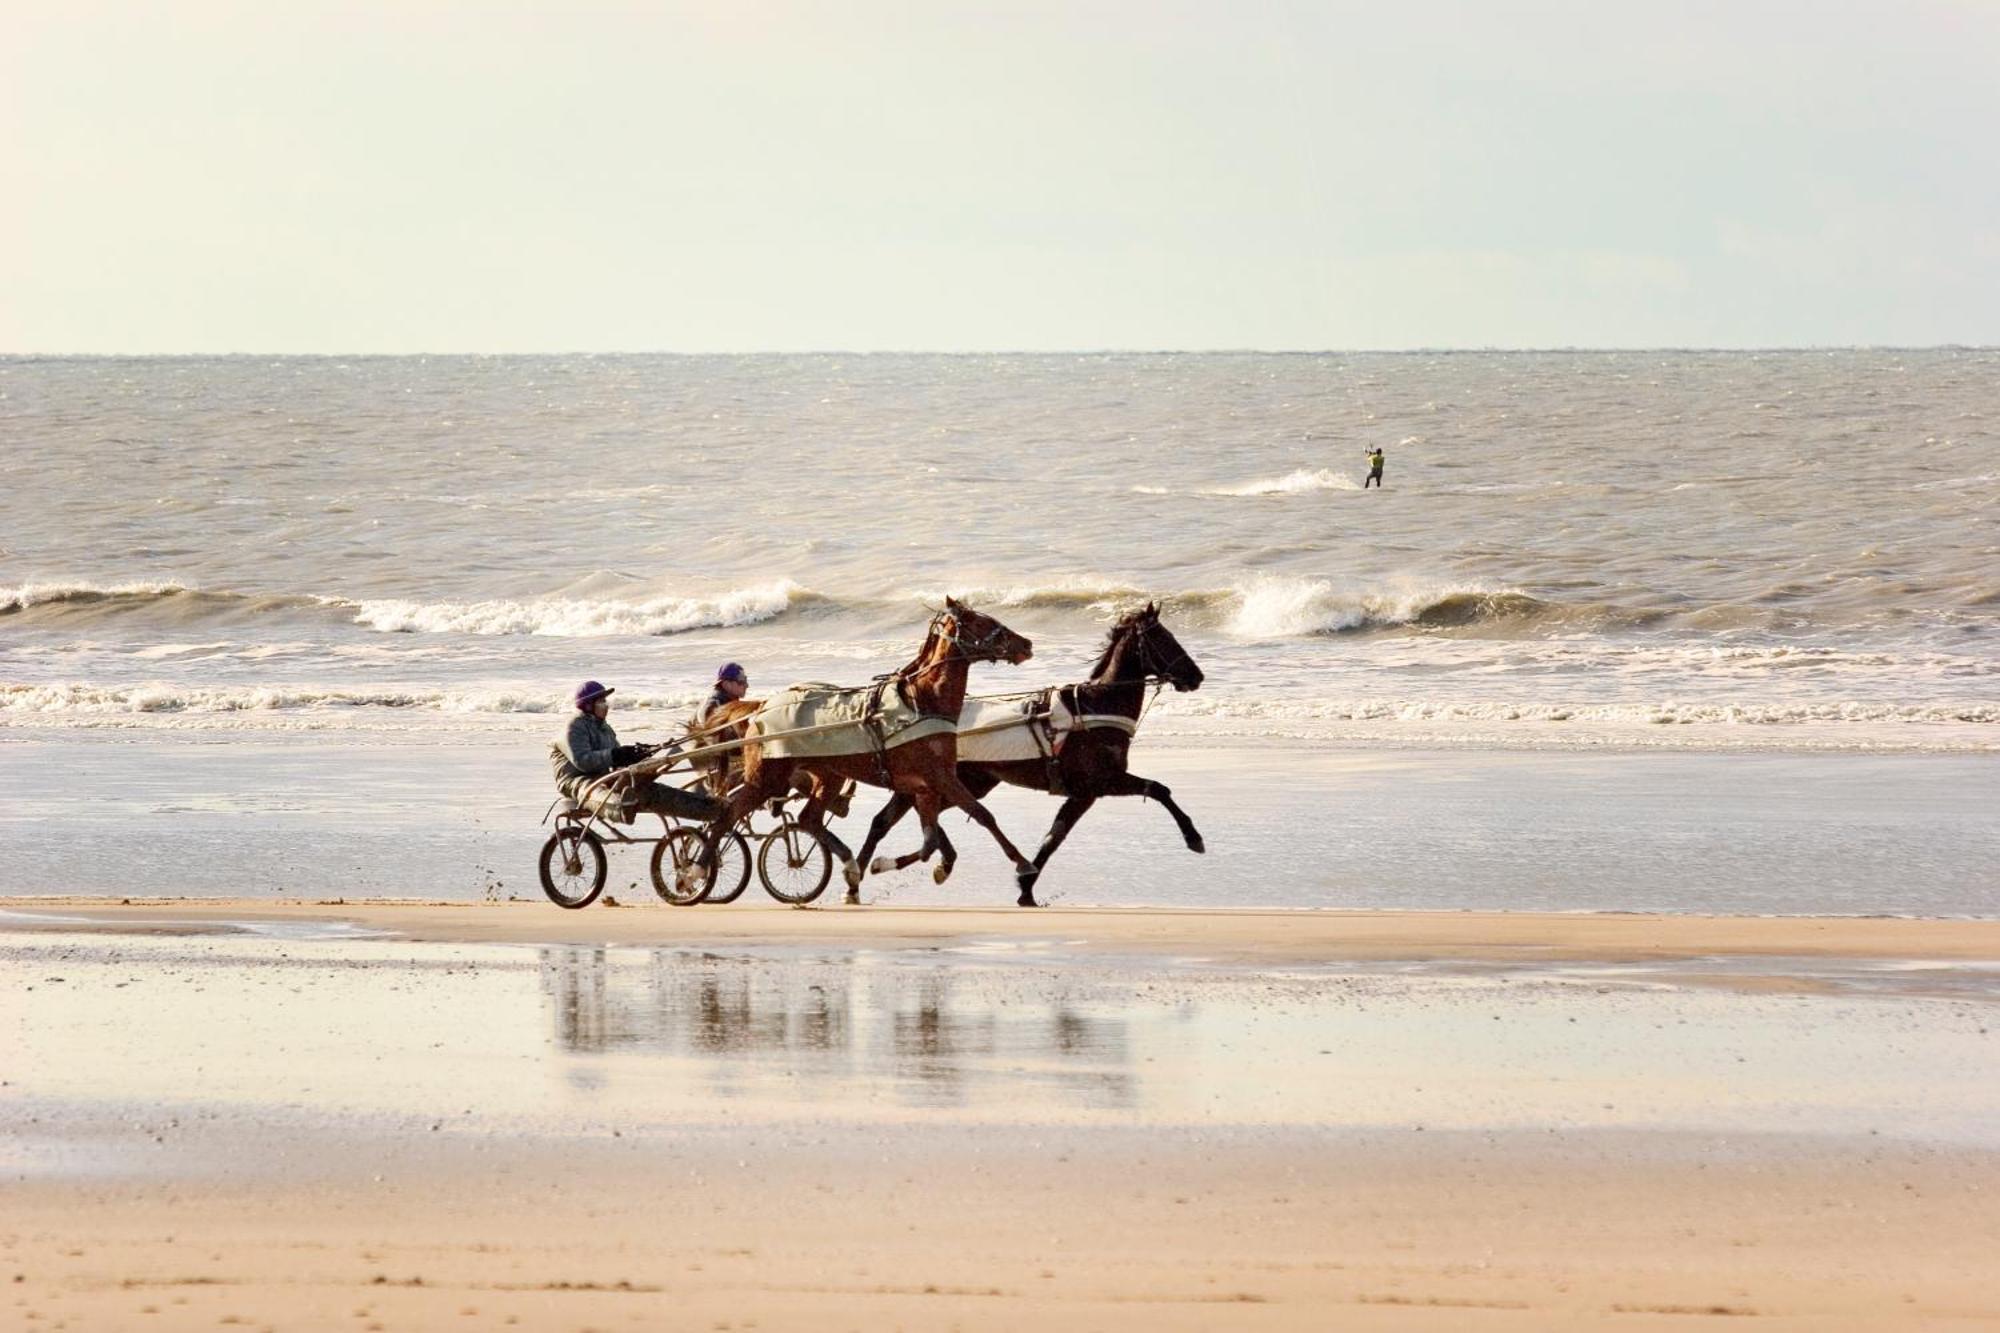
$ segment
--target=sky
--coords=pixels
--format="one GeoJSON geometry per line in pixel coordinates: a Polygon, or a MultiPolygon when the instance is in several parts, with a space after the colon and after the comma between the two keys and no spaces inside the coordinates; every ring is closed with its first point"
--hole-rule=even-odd
{"type": "Polygon", "coordinates": [[[19,0],[0,54],[0,353],[704,351],[1919,345],[2000,341],[2000,0],[1818,0],[1290,3],[1068,0],[637,3],[19,0]]]}

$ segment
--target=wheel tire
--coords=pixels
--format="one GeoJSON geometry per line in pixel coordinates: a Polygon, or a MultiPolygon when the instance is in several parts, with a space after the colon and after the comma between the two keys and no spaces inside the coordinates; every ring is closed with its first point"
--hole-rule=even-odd
{"type": "Polygon", "coordinates": [[[740,896],[746,886],[752,869],[749,848],[742,835],[732,829],[718,840],[716,868],[705,875],[699,863],[708,832],[700,827],[685,827],[671,831],[655,848],[651,860],[651,876],[657,895],[670,905],[686,906],[709,902],[730,903],[740,896]]]}
{"type": "Polygon", "coordinates": [[[773,898],[791,905],[810,904],[823,893],[832,876],[833,854],[815,831],[787,822],[763,837],[757,856],[757,867],[760,880],[773,898]]]}
{"type": "Polygon", "coordinates": [[[558,828],[542,845],[539,865],[540,881],[547,897],[558,906],[568,909],[580,909],[594,902],[603,889],[607,876],[607,861],[601,840],[594,833],[584,830],[572,832],[558,828]]]}
{"type": "Polygon", "coordinates": [[[703,901],[712,904],[727,904],[736,901],[747,888],[753,869],[753,859],[748,842],[740,831],[732,829],[718,843],[718,866],[714,884],[703,901]]]}
{"type": "Polygon", "coordinates": [[[681,828],[670,831],[655,845],[650,864],[650,874],[656,892],[663,901],[674,906],[696,905],[706,899],[714,880],[713,873],[705,873],[699,865],[699,859],[705,844],[704,832],[695,828],[681,828]]]}

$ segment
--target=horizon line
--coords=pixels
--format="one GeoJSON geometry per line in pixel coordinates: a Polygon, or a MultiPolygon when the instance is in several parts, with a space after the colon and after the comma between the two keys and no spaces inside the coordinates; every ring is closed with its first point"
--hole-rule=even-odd
{"type": "Polygon", "coordinates": [[[844,348],[683,351],[670,349],[558,350],[267,351],[263,350],[201,351],[0,351],[0,360],[96,360],[260,358],[283,359],[330,359],[628,357],[718,358],[725,357],[841,357],[1152,356],[1270,356],[1559,354],[1772,353],[2000,351],[2000,343],[1939,342],[1935,343],[1501,345],[1423,345],[1403,347],[1326,347],[1322,348],[1206,347],[994,348],[990,349],[844,348]]]}

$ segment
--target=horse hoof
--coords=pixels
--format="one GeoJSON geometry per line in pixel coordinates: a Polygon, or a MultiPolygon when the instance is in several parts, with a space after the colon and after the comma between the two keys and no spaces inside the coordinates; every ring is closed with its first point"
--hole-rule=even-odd
{"type": "Polygon", "coordinates": [[[951,864],[940,864],[933,869],[934,884],[942,885],[951,875],[953,868],[951,864]]]}
{"type": "Polygon", "coordinates": [[[1017,900],[1017,906],[1028,908],[1036,908],[1040,906],[1031,892],[1023,892],[1017,900]]]}
{"type": "Polygon", "coordinates": [[[885,856],[878,856],[869,865],[868,869],[871,874],[882,875],[897,869],[896,863],[892,858],[885,856]]]}
{"type": "Polygon", "coordinates": [[[844,895],[843,900],[846,905],[860,905],[861,899],[857,889],[850,888],[844,895]]]}
{"type": "Polygon", "coordinates": [[[1193,835],[1187,841],[1187,846],[1190,851],[1199,854],[1205,854],[1206,849],[1204,840],[1198,835],[1193,835]]]}

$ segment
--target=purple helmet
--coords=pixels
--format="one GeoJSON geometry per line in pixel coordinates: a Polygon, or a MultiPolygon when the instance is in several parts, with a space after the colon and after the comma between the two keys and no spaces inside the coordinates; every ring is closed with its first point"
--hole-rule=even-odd
{"type": "Polygon", "coordinates": [[[598,699],[609,695],[615,692],[615,688],[606,686],[596,680],[588,680],[578,687],[574,695],[574,704],[579,709],[586,709],[598,699]]]}
{"type": "Polygon", "coordinates": [[[747,675],[744,668],[739,663],[731,662],[721,667],[716,676],[717,682],[728,681],[747,684],[747,675]]]}

